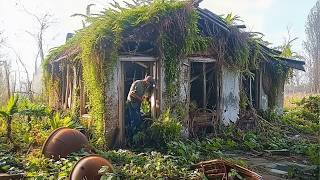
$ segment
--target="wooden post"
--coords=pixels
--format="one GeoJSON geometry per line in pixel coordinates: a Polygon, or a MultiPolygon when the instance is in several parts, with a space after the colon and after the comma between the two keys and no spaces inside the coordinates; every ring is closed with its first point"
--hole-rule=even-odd
{"type": "Polygon", "coordinates": [[[206,80],[206,63],[201,64],[203,65],[202,67],[203,71],[202,69],[203,77],[203,108],[206,108],[207,104],[207,95],[206,80]]]}
{"type": "Polygon", "coordinates": [[[123,96],[124,94],[125,78],[125,74],[124,65],[122,62],[119,62],[120,67],[120,71],[118,74],[119,92],[118,96],[119,96],[118,100],[119,112],[119,140],[118,138],[119,145],[121,145],[125,144],[126,139],[125,138],[125,100],[123,96]]]}
{"type": "Polygon", "coordinates": [[[257,70],[256,73],[256,78],[255,76],[256,80],[256,107],[257,109],[261,109],[261,98],[260,100],[261,94],[261,86],[262,88],[261,83],[262,83],[261,78],[262,76],[261,75],[262,71],[261,70],[257,70]]]}
{"type": "Polygon", "coordinates": [[[251,76],[247,77],[249,78],[249,95],[250,105],[253,106],[253,102],[252,93],[252,80],[251,76]]]}
{"type": "Polygon", "coordinates": [[[61,84],[62,84],[60,93],[61,95],[61,99],[60,103],[62,103],[58,106],[61,106],[63,108],[65,100],[65,90],[66,84],[65,80],[66,76],[65,69],[65,65],[66,64],[62,63],[63,69],[62,67],[61,80],[62,80],[61,84]]]}
{"type": "Polygon", "coordinates": [[[219,131],[220,131],[223,119],[223,97],[222,93],[223,93],[222,73],[222,65],[221,63],[217,63],[216,65],[217,77],[216,76],[217,80],[217,102],[217,119],[219,123],[218,130],[219,131]]]}
{"type": "Polygon", "coordinates": [[[66,67],[66,83],[65,81],[66,87],[64,92],[65,94],[64,105],[64,109],[66,109],[68,105],[69,86],[69,78],[70,80],[69,75],[69,64],[67,64],[66,67]]]}

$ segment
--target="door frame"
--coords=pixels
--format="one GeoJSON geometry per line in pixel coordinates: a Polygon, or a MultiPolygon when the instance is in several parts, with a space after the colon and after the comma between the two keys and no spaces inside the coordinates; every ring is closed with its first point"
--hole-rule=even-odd
{"type": "MultiPolygon", "coordinates": [[[[157,58],[149,56],[120,56],[119,59],[120,63],[119,84],[119,89],[118,98],[119,108],[118,112],[119,122],[119,135],[120,135],[119,139],[121,144],[125,143],[125,114],[125,100],[123,94],[124,96],[124,64],[128,62],[153,62],[154,64],[152,68],[154,79],[155,77],[156,84],[156,88],[152,96],[155,101],[156,99],[160,101],[159,97],[160,91],[160,84],[158,83],[160,78],[159,69],[159,64],[157,60],[157,58]]],[[[158,113],[159,112],[152,112],[152,117],[157,117],[158,113]]],[[[154,105],[156,106],[156,102],[154,102],[155,104],[154,105]]]]}

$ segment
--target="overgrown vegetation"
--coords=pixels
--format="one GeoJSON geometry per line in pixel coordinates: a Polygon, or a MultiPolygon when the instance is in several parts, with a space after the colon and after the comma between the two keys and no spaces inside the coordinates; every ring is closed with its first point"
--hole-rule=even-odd
{"type": "MultiPolygon", "coordinates": [[[[117,62],[119,53],[124,44],[130,42],[134,42],[137,49],[133,51],[133,55],[138,48],[140,42],[147,40],[150,46],[155,51],[152,55],[158,57],[164,66],[166,87],[165,105],[174,111],[179,103],[180,69],[183,63],[181,60],[190,55],[196,54],[200,52],[206,52],[218,59],[219,65],[228,65],[234,67],[245,74],[253,75],[253,71],[260,68],[262,61],[270,58],[275,60],[277,55],[262,49],[262,44],[264,43],[257,33],[250,33],[242,31],[235,27],[235,22],[239,18],[236,16],[228,15],[224,20],[228,32],[218,28],[214,32],[199,25],[199,14],[189,1],[169,0],[156,0],[132,4],[127,3],[128,7],[121,7],[117,2],[100,14],[88,16],[86,20],[90,25],[80,30],[65,44],[51,51],[44,64],[45,76],[45,85],[47,89],[47,93],[52,94],[47,97],[53,97],[54,89],[60,89],[55,86],[60,83],[56,76],[58,73],[58,64],[65,66],[65,61],[80,62],[82,69],[82,76],[89,99],[90,107],[90,113],[95,122],[95,128],[94,137],[97,147],[111,143],[104,141],[111,139],[111,135],[105,133],[105,127],[112,126],[112,122],[104,121],[108,118],[107,113],[112,110],[107,109],[106,105],[109,101],[105,95],[110,91],[110,83],[114,81],[113,76],[117,62]],[[59,63],[53,61],[62,57],[66,59],[59,63]]],[[[288,71],[280,64],[277,66],[272,65],[272,69],[282,69],[285,74],[288,71]]],[[[279,79],[285,79],[285,77],[279,79]]]]}
{"type": "MultiPolygon", "coordinates": [[[[115,4],[113,9],[108,9],[96,17],[87,17],[91,25],[81,30],[64,45],[52,51],[44,65],[46,71],[45,80],[48,97],[56,97],[60,79],[53,75],[55,70],[54,65],[50,61],[65,55],[73,62],[81,62],[83,70],[83,77],[90,103],[90,113],[93,119],[80,119],[78,110],[79,104],[75,105],[69,114],[57,112],[40,104],[33,103],[23,98],[11,98],[6,107],[2,108],[0,123],[0,172],[11,173],[25,173],[28,178],[43,179],[66,179],[75,163],[80,157],[85,156],[86,152],[79,152],[59,161],[55,161],[44,157],[40,153],[41,147],[49,133],[60,127],[69,127],[81,129],[90,138],[90,143],[96,147],[99,154],[110,160],[115,167],[115,171],[111,173],[102,168],[103,179],[176,179],[180,178],[191,179],[204,179],[204,175],[197,171],[190,170],[190,165],[206,160],[218,158],[227,159],[243,166],[247,166],[244,161],[228,157],[225,151],[248,151],[262,153],[266,150],[288,149],[292,154],[307,156],[313,165],[320,165],[319,149],[319,142],[309,138],[319,135],[319,96],[311,96],[298,103],[298,108],[287,112],[282,117],[271,111],[263,116],[264,118],[257,119],[258,125],[255,130],[249,131],[242,130],[235,125],[223,127],[220,135],[200,138],[187,138],[183,136],[184,126],[181,122],[184,112],[183,105],[179,104],[177,99],[181,59],[195,52],[204,50],[208,48],[218,48],[229,53],[221,52],[219,56],[227,54],[226,61],[251,76],[251,70],[258,68],[261,56],[259,41],[256,36],[239,32],[233,32],[231,38],[221,42],[203,36],[198,28],[198,15],[190,4],[184,2],[155,0],[151,3],[144,3],[133,8],[123,8],[115,4]],[[152,43],[159,49],[158,55],[164,63],[167,99],[169,106],[158,119],[146,120],[141,129],[132,139],[132,150],[104,151],[106,142],[105,130],[106,108],[108,99],[104,98],[109,86],[122,42],[132,36],[138,39],[144,36],[151,39],[152,43]],[[154,27],[157,36],[153,37],[143,33],[146,28],[154,27]],[[7,139],[12,143],[7,143],[7,139]]],[[[230,15],[227,19],[231,25],[234,18],[230,15]]],[[[232,175],[238,174],[232,170],[232,175]]]]}
{"type": "MultiPolygon", "coordinates": [[[[241,151],[264,152],[264,150],[269,150],[288,149],[294,155],[300,155],[307,156],[313,165],[319,165],[320,161],[319,152],[320,148],[317,139],[313,139],[319,133],[319,129],[315,129],[304,122],[304,128],[294,125],[303,120],[315,123],[316,117],[319,113],[319,96],[310,96],[297,103],[300,109],[300,115],[294,110],[288,110],[283,117],[271,112],[264,116],[267,120],[269,124],[262,130],[245,132],[234,126],[225,127],[222,134],[217,137],[208,137],[201,139],[187,139],[181,136],[182,126],[170,110],[166,111],[161,117],[148,125],[145,131],[141,131],[145,139],[142,141],[138,138],[136,146],[133,146],[133,151],[126,150],[110,151],[98,151],[102,156],[110,160],[115,167],[114,172],[107,172],[103,167],[100,172],[104,174],[103,178],[118,178],[123,179],[138,178],[147,179],[168,178],[174,179],[179,177],[199,179],[203,178],[203,174],[197,171],[190,170],[190,165],[194,164],[200,161],[211,159],[220,158],[226,159],[235,163],[246,167],[248,165],[244,161],[228,157],[225,152],[241,151]],[[303,119],[289,121],[290,113],[292,113],[303,119]]],[[[6,129],[4,119],[0,119],[1,134],[0,143],[0,171],[8,173],[25,173],[27,177],[38,179],[65,179],[78,159],[88,153],[80,152],[72,155],[67,158],[56,161],[44,157],[40,153],[40,149],[45,139],[53,129],[62,126],[68,126],[79,127],[78,122],[70,120],[66,115],[62,116],[56,113],[52,115],[48,109],[42,105],[36,105],[21,97],[16,103],[18,109],[13,117],[12,126],[13,128],[12,137],[14,143],[19,145],[18,148],[9,143],[6,143],[5,132],[6,129]],[[40,111],[32,111],[26,113],[27,109],[37,109],[40,111]],[[65,121],[68,123],[52,123],[53,119],[57,122],[61,122],[65,121]]],[[[297,169],[293,169],[293,173],[298,173],[297,169]]],[[[313,173],[317,171],[315,168],[313,173]]]]}
{"type": "Polygon", "coordinates": [[[320,96],[312,96],[312,95],[308,97],[305,97],[301,100],[297,102],[295,107],[290,109],[286,111],[283,118],[282,117],[282,121],[291,126],[299,131],[310,134],[315,135],[319,134],[320,130],[320,96]]]}
{"type": "Polygon", "coordinates": [[[205,176],[199,172],[194,170],[190,170],[188,166],[183,166],[179,163],[179,159],[172,156],[164,155],[158,152],[136,153],[126,150],[120,150],[116,151],[111,151],[102,153],[102,156],[109,160],[113,163],[115,167],[115,171],[111,173],[102,168],[101,171],[104,175],[102,179],[112,178],[129,179],[168,179],[201,179],[205,176]]]}
{"type": "Polygon", "coordinates": [[[174,99],[177,92],[176,82],[179,81],[179,69],[180,59],[196,50],[198,50],[205,46],[205,39],[200,36],[197,24],[198,16],[191,6],[185,2],[177,1],[164,1],[156,0],[151,3],[138,5],[133,8],[126,8],[115,5],[96,17],[89,17],[87,20],[91,25],[81,30],[71,39],[64,45],[52,51],[48,57],[44,65],[47,74],[45,80],[46,86],[50,87],[53,82],[51,82],[49,73],[53,73],[48,66],[51,60],[62,54],[68,54],[71,49],[78,49],[78,56],[72,56],[71,61],[75,61],[80,60],[83,68],[83,77],[89,98],[91,108],[90,113],[95,121],[97,135],[96,133],[97,142],[104,142],[104,133],[105,105],[106,100],[104,96],[106,89],[105,89],[112,80],[111,76],[118,57],[119,50],[123,39],[127,38],[128,34],[135,37],[137,42],[141,38],[139,34],[130,34],[130,31],[135,32],[143,33],[144,27],[150,26],[154,26],[158,37],[148,37],[160,50],[159,55],[164,61],[165,66],[168,100],[174,99]]]}

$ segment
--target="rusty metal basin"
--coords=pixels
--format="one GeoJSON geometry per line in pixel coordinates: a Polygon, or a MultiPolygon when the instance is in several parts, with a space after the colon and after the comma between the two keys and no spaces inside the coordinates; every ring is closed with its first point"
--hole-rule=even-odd
{"type": "Polygon", "coordinates": [[[74,129],[68,128],[58,128],[52,132],[45,142],[42,149],[42,153],[46,156],[44,157],[52,158],[56,160],[60,159],[62,157],[66,157],[73,152],[79,151],[83,148],[88,150],[89,148],[89,143],[87,137],[79,131],[74,129]]]}
{"type": "Polygon", "coordinates": [[[110,172],[112,172],[113,168],[111,163],[107,160],[100,156],[96,155],[90,155],[80,159],[75,165],[72,170],[69,177],[70,179],[71,180],[80,180],[84,179],[93,180],[100,180],[101,175],[97,172],[101,169],[102,166],[106,166],[108,167],[110,172]]]}

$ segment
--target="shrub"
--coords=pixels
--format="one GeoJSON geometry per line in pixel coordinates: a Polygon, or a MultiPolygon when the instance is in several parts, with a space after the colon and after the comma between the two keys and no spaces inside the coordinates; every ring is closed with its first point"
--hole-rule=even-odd
{"type": "Polygon", "coordinates": [[[261,147],[259,143],[258,142],[258,138],[256,134],[251,132],[249,132],[245,134],[243,138],[243,140],[244,148],[250,150],[254,150],[261,149],[261,147]]]}
{"type": "Polygon", "coordinates": [[[299,105],[296,108],[286,112],[281,120],[288,125],[302,132],[317,135],[320,131],[320,97],[319,95],[317,96],[311,96],[303,98],[303,99],[295,104],[299,105]]]}
{"type": "Polygon", "coordinates": [[[60,127],[73,127],[74,123],[71,118],[71,117],[66,116],[66,117],[61,118],[59,114],[60,113],[55,113],[55,115],[53,117],[49,119],[48,124],[50,126],[51,130],[54,130],[60,127]]]}
{"type": "Polygon", "coordinates": [[[194,163],[200,160],[200,153],[198,150],[197,146],[198,144],[191,141],[184,142],[182,141],[173,141],[169,143],[168,144],[168,153],[174,156],[176,156],[180,158],[181,162],[186,163],[194,163]]]}
{"type": "Polygon", "coordinates": [[[113,151],[103,152],[102,156],[112,161],[112,164],[115,165],[115,171],[111,173],[105,170],[108,168],[103,168],[99,171],[105,175],[100,179],[110,179],[114,178],[123,179],[196,179],[202,179],[204,176],[197,171],[187,170],[189,169],[186,164],[182,165],[178,165],[179,160],[171,156],[162,155],[161,153],[157,152],[143,153],[137,154],[127,150],[119,150],[117,151],[113,151]]]}
{"type": "Polygon", "coordinates": [[[87,153],[82,151],[75,153],[72,154],[66,158],[61,158],[60,160],[56,161],[46,158],[41,154],[40,155],[40,151],[36,151],[35,153],[31,154],[24,158],[25,169],[27,173],[27,178],[30,179],[67,179],[73,167],[78,160],[83,156],[88,155],[87,153]]]}
{"type": "Polygon", "coordinates": [[[176,118],[172,116],[171,111],[172,110],[168,109],[156,120],[151,124],[150,128],[148,128],[147,133],[149,136],[147,137],[150,137],[149,142],[157,147],[166,147],[166,144],[172,141],[176,141],[180,139],[182,130],[182,125],[176,118]]]}

